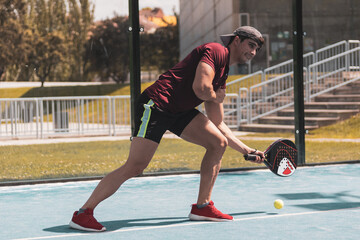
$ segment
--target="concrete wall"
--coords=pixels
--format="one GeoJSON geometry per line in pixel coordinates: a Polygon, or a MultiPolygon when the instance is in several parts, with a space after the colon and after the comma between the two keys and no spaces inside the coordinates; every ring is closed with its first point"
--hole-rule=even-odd
{"type": "Polygon", "coordinates": [[[233,12],[232,0],[196,0],[192,1],[186,0],[180,0],[180,58],[182,59],[195,47],[201,44],[209,42],[220,42],[219,34],[230,33],[234,30],[232,15],[233,17],[232,10],[233,12]]]}

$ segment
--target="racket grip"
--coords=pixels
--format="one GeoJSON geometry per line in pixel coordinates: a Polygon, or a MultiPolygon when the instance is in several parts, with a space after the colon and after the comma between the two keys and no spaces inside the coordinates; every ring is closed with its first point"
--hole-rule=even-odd
{"type": "Polygon", "coordinates": [[[245,160],[250,161],[255,161],[257,156],[259,155],[251,154],[245,154],[244,156],[245,160]]]}

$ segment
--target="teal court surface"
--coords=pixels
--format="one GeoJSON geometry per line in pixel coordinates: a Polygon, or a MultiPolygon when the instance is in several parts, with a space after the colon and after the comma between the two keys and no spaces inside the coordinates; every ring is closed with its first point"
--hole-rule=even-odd
{"type": "Polygon", "coordinates": [[[212,198],[219,210],[234,216],[234,222],[194,222],[188,220],[190,205],[196,201],[198,191],[199,175],[195,174],[134,178],[125,183],[113,196],[101,203],[95,211],[95,217],[109,230],[102,233],[89,233],[70,229],[68,225],[73,212],[83,205],[99,181],[94,181],[0,187],[0,239],[164,239],[292,239],[358,239],[360,232],[360,164],[336,165],[299,168],[293,176],[286,178],[278,177],[267,170],[245,171],[221,173],[217,179],[212,198]],[[286,205],[279,211],[273,207],[274,199],[282,199],[286,205]]]}

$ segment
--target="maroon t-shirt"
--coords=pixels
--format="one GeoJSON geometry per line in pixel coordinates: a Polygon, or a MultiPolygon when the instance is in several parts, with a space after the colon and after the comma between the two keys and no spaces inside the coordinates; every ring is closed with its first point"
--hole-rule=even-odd
{"type": "Polygon", "coordinates": [[[215,70],[215,75],[212,83],[214,91],[220,88],[226,88],[226,81],[229,68],[229,53],[228,49],[218,43],[207,43],[196,48],[184,59],[172,68],[161,75],[157,81],[146,89],[145,92],[153,101],[157,107],[167,112],[176,113],[183,112],[194,108],[203,102],[203,100],[199,99],[195,94],[192,87],[197,67],[200,61],[202,61],[210,65],[215,70]]]}

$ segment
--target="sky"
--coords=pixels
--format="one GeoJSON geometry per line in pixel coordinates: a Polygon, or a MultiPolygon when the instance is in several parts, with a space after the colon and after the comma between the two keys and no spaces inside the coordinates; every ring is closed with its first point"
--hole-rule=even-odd
{"type": "MultiPolygon", "coordinates": [[[[128,4],[129,0],[91,0],[95,5],[95,20],[102,20],[108,18],[112,18],[115,11],[119,15],[128,15],[128,4]]],[[[179,0],[139,0],[139,9],[146,7],[152,7],[150,8],[158,7],[163,9],[165,15],[173,15],[174,9],[176,13],[179,13],[179,0]]]]}

